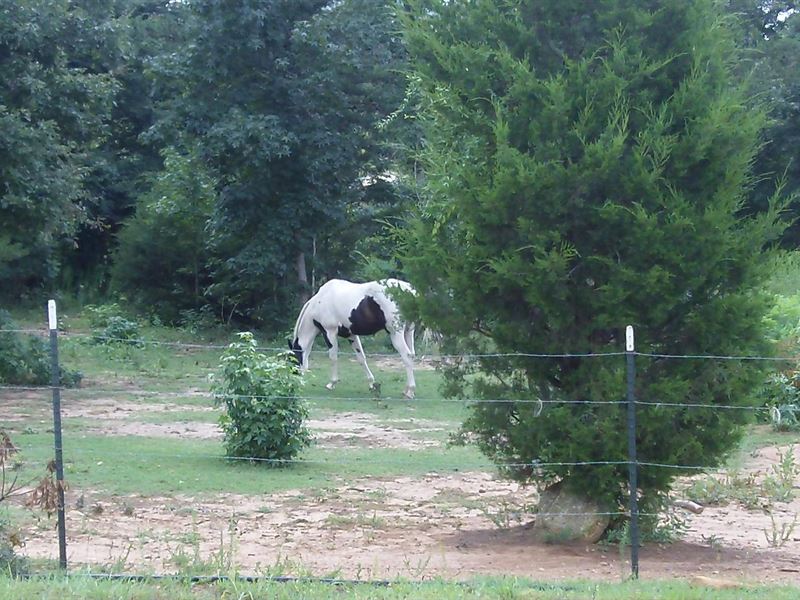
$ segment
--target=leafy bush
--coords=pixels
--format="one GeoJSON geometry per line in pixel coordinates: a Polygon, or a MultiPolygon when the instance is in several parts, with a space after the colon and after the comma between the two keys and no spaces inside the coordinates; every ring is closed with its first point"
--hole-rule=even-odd
{"type": "MultiPolygon", "coordinates": [[[[51,381],[51,363],[47,344],[42,340],[36,337],[14,332],[18,327],[6,311],[0,309],[0,383],[19,385],[48,385],[51,381]]],[[[82,379],[80,372],[62,367],[60,381],[61,385],[65,387],[77,387],[82,379]]]]}
{"type": "Polygon", "coordinates": [[[91,329],[100,329],[105,328],[112,317],[123,315],[123,310],[117,302],[98,305],[94,305],[90,304],[85,306],[84,310],[89,322],[91,329]]]}
{"type": "Polygon", "coordinates": [[[796,371],[771,373],[767,378],[761,393],[764,406],[770,407],[770,418],[773,428],[777,431],[800,431],[800,372],[796,371]]]}
{"type": "Polygon", "coordinates": [[[122,310],[117,303],[96,306],[90,305],[86,307],[90,325],[94,331],[93,341],[100,344],[125,344],[141,346],[139,326],[137,322],[129,319],[122,314],[122,310]]]}
{"type": "Polygon", "coordinates": [[[101,340],[105,343],[114,342],[141,346],[139,327],[137,323],[119,316],[115,316],[110,318],[107,325],[104,329],[101,336],[95,336],[95,340],[101,340]]]}
{"type": "Polygon", "coordinates": [[[222,356],[220,367],[221,375],[217,378],[212,377],[212,390],[227,412],[220,417],[220,424],[224,433],[227,456],[279,461],[269,464],[279,466],[296,457],[301,450],[309,445],[311,440],[310,433],[304,424],[308,416],[307,406],[296,396],[303,382],[296,366],[286,354],[270,357],[258,352],[256,342],[251,332],[239,333],[240,341],[230,344],[222,356]]]}

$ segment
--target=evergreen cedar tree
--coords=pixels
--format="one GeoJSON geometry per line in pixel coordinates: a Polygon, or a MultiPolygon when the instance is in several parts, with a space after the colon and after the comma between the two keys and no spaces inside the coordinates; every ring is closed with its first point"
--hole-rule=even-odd
{"type": "MultiPolygon", "coordinates": [[[[775,194],[761,213],[744,215],[741,210],[754,179],[750,169],[765,123],[765,109],[747,95],[745,80],[737,75],[740,55],[733,38],[734,16],[720,11],[714,1],[568,0],[521,0],[517,2],[413,0],[404,20],[425,137],[423,190],[401,252],[407,275],[420,292],[405,308],[451,338],[452,351],[475,353],[599,354],[623,351],[625,325],[634,324],[640,352],[673,355],[759,355],[768,351],[760,323],[769,302],[761,290],[771,246],[783,231],[781,194],[775,194]]],[[[457,363],[446,372],[446,393],[493,402],[476,403],[463,428],[506,473],[520,481],[566,479],[572,487],[614,507],[626,502],[627,464],[573,466],[548,463],[626,460],[625,391],[625,359],[618,357],[555,357],[495,356],[457,363]]],[[[635,394],[639,402],[637,442],[641,462],[689,466],[716,466],[735,445],[752,411],[703,409],[689,404],[750,406],[764,366],[754,361],[673,359],[638,356],[635,394]]],[[[643,512],[657,508],[674,477],[696,470],[642,466],[638,469],[643,512]]]]}

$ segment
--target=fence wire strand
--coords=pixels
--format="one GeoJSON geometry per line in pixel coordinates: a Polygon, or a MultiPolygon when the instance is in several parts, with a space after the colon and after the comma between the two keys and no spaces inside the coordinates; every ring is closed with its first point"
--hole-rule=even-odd
{"type": "MultiPolygon", "coordinates": [[[[542,400],[538,399],[466,398],[416,397],[412,400],[401,399],[392,397],[360,396],[299,395],[292,396],[231,394],[223,394],[194,390],[183,392],[161,392],[131,389],[83,388],[69,388],[59,387],[62,397],[66,400],[79,398],[111,396],[140,397],[151,397],[161,399],[204,398],[214,401],[223,400],[227,398],[265,400],[269,399],[284,400],[295,400],[315,403],[320,402],[355,402],[372,403],[390,401],[396,401],[409,404],[424,403],[459,404],[466,406],[485,404],[543,405],[547,406],[570,405],[589,405],[606,406],[625,405],[627,400],[542,400]]],[[[670,408],[679,409],[690,408],[705,409],[738,410],[753,412],[769,412],[774,407],[768,406],[729,405],[722,404],[666,402],[649,400],[636,400],[635,405],[650,408],[670,408]]],[[[29,391],[50,392],[55,388],[51,386],[26,386],[0,385],[0,389],[15,392],[29,391]]],[[[41,399],[49,402],[49,397],[41,399]]]]}
{"type": "MultiPolygon", "coordinates": [[[[581,352],[547,353],[526,352],[494,353],[438,354],[427,357],[428,360],[465,360],[485,358],[596,358],[624,356],[629,353],[623,351],[611,351],[607,352],[581,352]]],[[[63,331],[59,330],[60,335],[67,339],[74,338],[85,338],[99,341],[116,342],[127,345],[162,346],[179,348],[218,350],[229,348],[229,344],[201,344],[176,341],[175,342],[142,338],[123,338],[83,332],[63,331]]],[[[676,354],[634,351],[629,354],[646,358],[707,360],[757,361],[797,362],[800,358],[796,356],[736,355],[702,354],[676,354]]],[[[0,333],[21,333],[47,335],[47,329],[0,329],[0,333]]],[[[277,346],[257,346],[258,351],[288,352],[288,348],[277,346]]],[[[381,357],[396,356],[395,352],[370,352],[368,356],[381,357]]],[[[327,354],[327,350],[317,349],[312,353],[327,354]]],[[[343,350],[340,354],[348,354],[343,350]]]]}
{"type": "MultiPolygon", "coordinates": [[[[408,456],[391,459],[346,459],[340,454],[330,460],[306,458],[281,459],[247,456],[228,456],[223,454],[203,453],[188,454],[140,451],[114,451],[86,448],[79,445],[69,444],[65,448],[65,463],[75,462],[69,456],[73,454],[117,458],[125,457],[144,460],[157,459],[170,460],[168,459],[191,460],[198,459],[237,463],[258,463],[275,465],[324,466],[402,465],[408,465],[408,456]]],[[[720,466],[686,465],[637,460],[632,462],[626,459],[616,460],[547,461],[499,463],[494,466],[500,469],[544,469],[558,467],[625,466],[632,464],[642,467],[660,468],[693,471],[705,471],[710,472],[719,470],[720,466]]],[[[400,452],[412,455],[425,450],[441,449],[440,445],[432,446],[422,445],[419,449],[411,448],[393,448],[393,452],[400,452]]],[[[53,449],[50,445],[21,444],[17,447],[23,451],[45,451],[53,449]]],[[[334,448],[323,448],[323,451],[338,450],[334,448]]]]}

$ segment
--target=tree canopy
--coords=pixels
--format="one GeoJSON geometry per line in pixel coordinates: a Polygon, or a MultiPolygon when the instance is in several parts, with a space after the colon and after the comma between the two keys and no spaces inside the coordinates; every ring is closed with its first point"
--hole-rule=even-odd
{"type": "Polygon", "coordinates": [[[105,124],[111,111],[116,82],[106,74],[89,72],[74,60],[87,50],[93,28],[69,2],[30,0],[20,2],[4,0],[0,5],[0,166],[0,280],[5,288],[23,290],[52,279],[58,268],[59,250],[73,239],[77,228],[88,219],[84,204],[88,197],[87,172],[91,167],[92,149],[105,140],[108,134],[105,124]]]}
{"type": "Polygon", "coordinates": [[[180,81],[180,91],[159,106],[163,115],[152,134],[179,145],[182,137],[197,145],[200,157],[216,173],[218,196],[207,228],[215,259],[211,266],[213,281],[206,294],[217,303],[236,307],[241,318],[282,319],[297,290],[308,287],[305,254],[311,254],[314,239],[347,226],[349,205],[363,196],[361,178],[381,168],[379,148],[374,138],[375,125],[395,109],[403,96],[404,84],[395,72],[402,58],[400,39],[395,33],[392,16],[384,3],[359,0],[336,2],[321,0],[290,0],[221,2],[214,0],[198,0],[188,3],[192,45],[159,63],[160,77],[180,81]]]}
{"type": "MultiPolygon", "coordinates": [[[[392,257],[394,226],[402,226],[416,179],[431,178],[408,149],[433,144],[421,138],[417,115],[425,96],[408,83],[429,77],[410,66],[396,13],[407,4],[393,0],[238,0],[234,2],[149,0],[0,0],[0,154],[0,294],[6,301],[57,289],[95,302],[113,293],[140,300],[143,308],[164,307],[162,318],[172,320],[178,311],[204,303],[215,315],[278,328],[292,319],[299,298],[330,277],[405,276],[403,262],[392,257]],[[167,254],[169,247],[152,242],[168,228],[168,214],[150,210],[167,180],[174,205],[193,214],[180,225],[200,231],[204,247],[197,265],[195,252],[167,254]],[[212,182],[212,202],[191,205],[194,183],[180,171],[190,163],[212,182]],[[192,300],[167,310],[166,298],[192,300]],[[172,265],[157,277],[148,276],[157,265],[172,265]]],[[[732,43],[743,49],[735,75],[749,78],[749,92],[769,106],[744,213],[763,213],[780,182],[788,194],[799,190],[794,148],[798,132],[796,51],[798,19],[791,0],[727,0],[717,4],[731,26],[732,43]]],[[[434,56],[467,51],[470,45],[498,45],[519,34],[509,52],[535,57],[536,77],[558,74],[566,62],[586,59],[619,21],[616,4],[603,2],[589,10],[575,3],[470,2],[470,11],[481,10],[485,24],[452,10],[451,33],[428,51],[434,56]],[[519,9],[520,22],[503,20],[519,9]]],[[[486,113],[517,77],[497,56],[487,63],[478,58],[466,92],[491,91],[481,102],[486,113]]],[[[530,133],[517,127],[525,115],[505,114],[512,144],[535,143],[545,130],[530,133]]],[[[667,31],[641,39],[643,58],[674,45],[667,31]]],[[[628,45],[632,32],[649,18],[628,11],[627,31],[614,33],[628,45]]],[[[655,74],[669,91],[669,75],[687,60],[678,57],[655,74]]],[[[797,225],[782,237],[784,247],[796,247],[797,225]]],[[[466,147],[464,157],[483,159],[483,146],[466,147]]],[[[433,22],[438,10],[433,2],[418,22],[433,22]]],[[[635,110],[629,119],[643,120],[635,110]]]]}

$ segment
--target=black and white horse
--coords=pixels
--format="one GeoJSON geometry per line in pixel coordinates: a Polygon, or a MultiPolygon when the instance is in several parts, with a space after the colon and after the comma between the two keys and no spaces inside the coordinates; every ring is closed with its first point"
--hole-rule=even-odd
{"type": "Polygon", "coordinates": [[[392,288],[414,293],[413,287],[407,282],[395,279],[357,283],[336,279],[325,283],[319,290],[302,308],[295,325],[293,340],[288,343],[303,371],[308,369],[309,357],[316,335],[321,333],[329,350],[329,356],[332,362],[332,372],[330,382],[325,386],[332,390],[338,381],[338,336],[348,340],[356,353],[357,360],[365,369],[371,388],[375,387],[375,379],[367,364],[359,336],[372,335],[382,330],[387,331],[406,368],[407,382],[404,394],[409,399],[414,397],[416,387],[413,371],[414,343],[414,324],[403,320],[397,305],[386,292],[392,288]]]}

